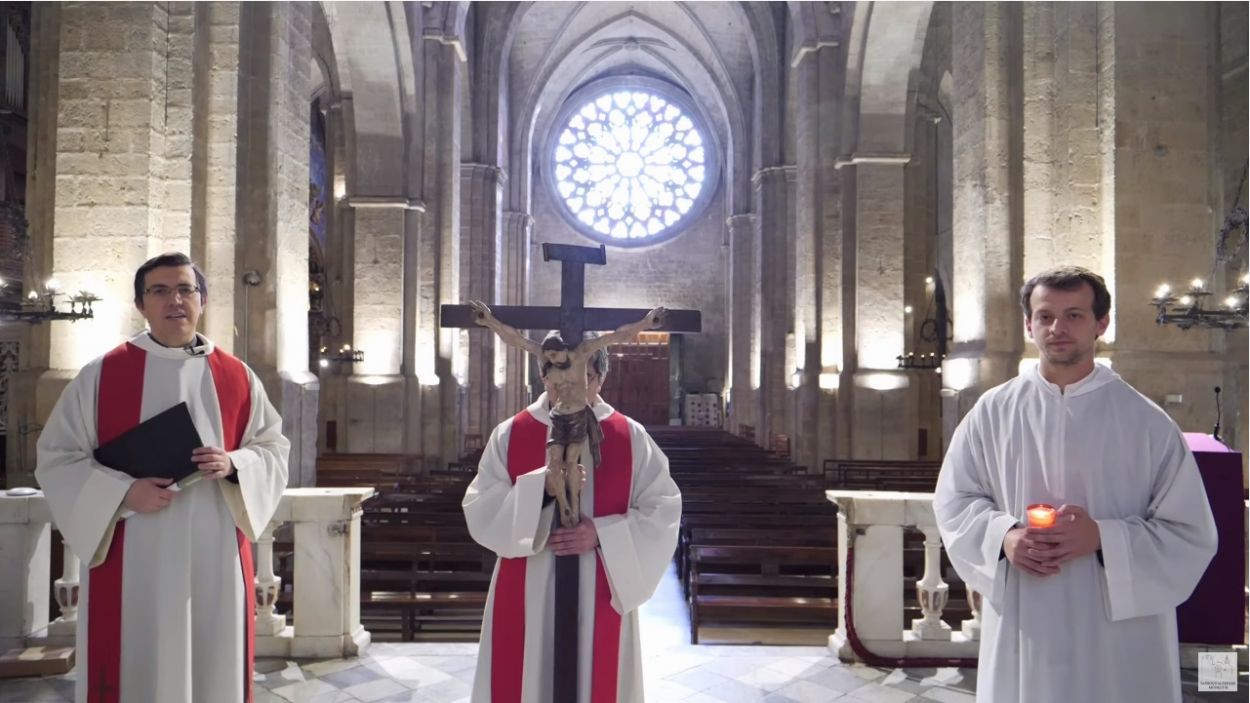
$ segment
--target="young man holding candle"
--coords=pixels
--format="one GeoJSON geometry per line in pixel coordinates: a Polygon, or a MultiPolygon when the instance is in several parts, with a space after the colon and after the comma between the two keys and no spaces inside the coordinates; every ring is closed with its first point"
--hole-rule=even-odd
{"type": "Polygon", "coordinates": [[[1039,367],[986,392],[958,427],[944,461],[934,499],[935,514],[952,563],[967,585],[984,597],[977,701],[984,703],[1042,703],[1059,700],[1110,701],[1181,701],[1175,607],[1187,599],[1216,551],[1216,528],[1197,467],[1176,422],[1105,366],[1094,364],[1096,340],[1107,329],[1111,300],[1102,277],[1079,267],[1060,267],[1032,277],[1020,291],[1025,328],[1039,351],[1039,367]]]}

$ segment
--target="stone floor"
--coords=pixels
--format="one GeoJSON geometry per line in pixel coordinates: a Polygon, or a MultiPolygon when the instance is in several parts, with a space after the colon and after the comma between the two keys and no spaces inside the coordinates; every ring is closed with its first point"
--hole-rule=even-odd
{"type": "MultiPolygon", "coordinates": [[[[670,569],[657,594],[643,609],[642,626],[647,703],[866,703],[973,702],[976,671],[960,669],[882,669],[841,663],[819,646],[688,645],[688,613],[674,572],[670,569]]],[[[255,703],[317,703],[359,702],[452,703],[469,701],[477,647],[475,643],[375,643],[361,659],[310,661],[258,660],[255,703]]],[[[0,681],[0,703],[60,703],[72,701],[73,671],[64,677],[0,681]]],[[[1195,672],[1185,671],[1184,702],[1246,701],[1247,681],[1243,673],[1237,693],[1198,694],[1195,672]]]]}

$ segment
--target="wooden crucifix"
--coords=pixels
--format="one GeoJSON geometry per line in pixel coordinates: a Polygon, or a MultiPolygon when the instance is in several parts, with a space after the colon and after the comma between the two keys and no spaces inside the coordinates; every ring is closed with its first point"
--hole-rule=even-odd
{"type": "MultiPolygon", "coordinates": [[[[589,346],[582,346],[585,331],[616,331],[594,343],[596,347],[647,329],[688,332],[701,332],[701,313],[692,310],[584,308],[585,264],[606,265],[606,248],[543,243],[543,261],[561,261],[561,305],[557,307],[521,306],[501,306],[489,308],[482,304],[441,306],[440,326],[471,328],[488,325],[499,334],[504,342],[534,354],[540,365],[551,364],[550,377],[559,367],[579,375],[583,393],[586,381],[584,367],[589,346]],[[561,339],[541,345],[518,334],[523,330],[553,330],[559,330],[561,339]]],[[[555,560],[556,582],[554,622],[554,703],[574,703],[577,699],[578,605],[579,577],[577,556],[556,556],[555,560]]],[[[553,445],[548,447],[549,467],[565,467],[554,479],[560,486],[557,497],[562,525],[571,526],[580,518],[580,476],[575,472],[582,438],[574,433],[575,442],[560,443],[553,413],[553,445]]],[[[592,413],[577,422],[594,426],[586,428],[593,433],[598,427],[592,413]]],[[[592,438],[592,449],[598,448],[592,438]]]]}

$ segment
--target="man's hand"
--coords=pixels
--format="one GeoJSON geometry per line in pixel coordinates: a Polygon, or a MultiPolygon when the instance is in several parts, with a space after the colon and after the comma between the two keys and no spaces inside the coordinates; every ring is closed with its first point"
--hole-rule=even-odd
{"type": "Polygon", "coordinates": [[[562,527],[552,530],[548,543],[553,552],[558,556],[579,555],[593,550],[599,543],[597,531],[591,518],[583,514],[580,521],[576,526],[569,528],[562,527]]]}
{"type": "Polygon", "coordinates": [[[1059,573],[1060,569],[1058,564],[1042,557],[1039,552],[1044,546],[1035,539],[1034,532],[1037,528],[1015,528],[1008,531],[1003,541],[1003,549],[1010,563],[1025,572],[1038,577],[1045,577],[1059,573]]]}
{"type": "Polygon", "coordinates": [[[134,481],[130,486],[123,499],[123,505],[136,513],[155,513],[168,507],[174,498],[175,492],[165,488],[173,483],[173,479],[165,478],[141,478],[134,481]]]}
{"type": "Polygon", "coordinates": [[[1097,524],[1083,507],[1065,504],[1056,511],[1056,520],[1054,526],[1049,528],[1027,528],[1028,537],[1039,545],[1035,553],[1037,558],[1059,565],[1074,559],[1094,553],[1100,548],[1100,532],[1097,524]]]}
{"type": "Polygon", "coordinates": [[[198,465],[199,471],[203,473],[205,479],[219,479],[227,477],[234,469],[232,462],[227,454],[223,449],[215,447],[201,447],[193,450],[192,461],[198,465]]]}

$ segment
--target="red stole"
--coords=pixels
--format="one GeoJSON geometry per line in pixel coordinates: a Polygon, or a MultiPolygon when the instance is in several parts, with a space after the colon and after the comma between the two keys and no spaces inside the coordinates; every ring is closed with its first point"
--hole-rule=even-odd
{"type": "MultiPolygon", "coordinates": [[[[525,648],[525,603],[527,558],[500,558],[492,616],[491,657],[491,703],[521,703],[525,648]]],[[[594,469],[594,517],[622,514],[628,511],[632,480],[632,447],[628,420],[615,412],[599,423],[605,436],[601,446],[602,464],[594,469]]],[[[618,683],[621,617],[611,605],[610,589],[601,556],[595,551],[596,569],[591,697],[592,703],[616,703],[618,683]]],[[[507,450],[508,471],[514,485],[518,477],[546,465],[546,447],[548,428],[524,409],[513,418],[507,450]]]]}
{"type": "MultiPolygon", "coordinates": [[[[122,645],[121,632],[125,521],[117,522],[105,561],[90,570],[88,611],[87,700],[91,703],[121,703],[120,660],[122,645]]],[[[140,423],[147,352],[127,342],[107,353],[103,360],[97,398],[97,443],[103,445],[140,423]]],[[[241,361],[216,348],[208,360],[222,415],[224,449],[229,452],[238,448],[251,414],[249,376],[241,361]]],[[[250,542],[236,529],[245,598],[245,660],[242,685],[245,701],[252,702],[252,689],[255,595],[253,562],[250,542]]]]}

